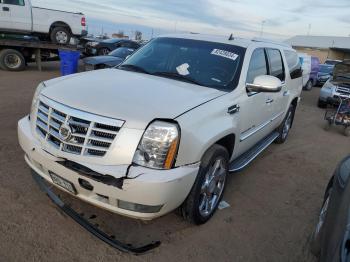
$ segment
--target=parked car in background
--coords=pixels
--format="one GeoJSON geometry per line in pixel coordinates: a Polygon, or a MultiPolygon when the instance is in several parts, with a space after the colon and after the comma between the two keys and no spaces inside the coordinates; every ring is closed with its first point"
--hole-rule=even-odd
{"type": "Polygon", "coordinates": [[[333,72],[334,66],[335,65],[327,64],[321,64],[319,70],[317,74],[317,80],[316,84],[317,86],[321,86],[325,84],[331,76],[333,72]]]}
{"type": "Polygon", "coordinates": [[[195,224],[203,224],[213,216],[222,198],[229,173],[243,169],[273,142],[280,144],[285,142],[291,129],[301,92],[301,67],[296,51],[288,45],[272,41],[189,34],[177,34],[155,38],[116,68],[99,70],[49,80],[40,84],[35,93],[29,117],[22,118],[18,124],[19,143],[25,152],[25,160],[33,171],[34,175],[91,204],[130,217],[148,220],[164,215],[179,207],[184,218],[195,224]]]}
{"type": "Polygon", "coordinates": [[[303,88],[309,91],[313,88],[312,87],[316,85],[317,79],[317,74],[319,70],[319,67],[320,63],[319,58],[307,55],[308,54],[302,53],[298,53],[299,57],[301,61],[303,72],[303,88]]]}
{"type": "Polygon", "coordinates": [[[50,39],[52,42],[62,44],[68,44],[72,36],[80,37],[87,34],[85,16],[81,13],[76,13],[56,10],[32,6],[30,0],[0,0],[0,32],[7,33],[16,33],[37,35],[42,39],[50,39]]]}
{"type": "Polygon", "coordinates": [[[111,38],[113,39],[107,39],[107,40],[91,42],[90,44],[86,46],[85,51],[88,55],[107,55],[112,51],[120,47],[126,47],[134,49],[137,49],[140,45],[136,42],[131,40],[123,39],[111,38]]]}
{"type": "Polygon", "coordinates": [[[342,60],[327,59],[326,58],[325,64],[332,65],[334,66],[335,65],[342,62],[342,60]]]}
{"type": "Polygon", "coordinates": [[[340,163],[337,167],[326,188],[322,206],[317,224],[311,239],[311,252],[318,257],[320,262],[350,262],[350,178],[350,155],[343,160],[340,163]]]}
{"type": "Polygon", "coordinates": [[[339,104],[339,97],[341,94],[348,95],[350,94],[350,60],[344,60],[344,61],[335,65],[333,71],[333,75],[329,79],[323,86],[320,91],[320,96],[318,102],[318,106],[322,108],[326,107],[329,103],[335,105],[339,104]]]}
{"type": "Polygon", "coordinates": [[[125,47],[119,47],[105,56],[100,56],[88,57],[83,60],[85,69],[85,71],[107,68],[113,67],[118,65],[125,60],[127,56],[131,55],[136,49],[125,47]]]}

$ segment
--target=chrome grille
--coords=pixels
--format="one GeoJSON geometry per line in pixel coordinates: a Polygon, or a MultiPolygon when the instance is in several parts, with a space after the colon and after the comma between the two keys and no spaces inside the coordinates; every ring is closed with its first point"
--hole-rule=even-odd
{"type": "Polygon", "coordinates": [[[336,91],[336,93],[341,94],[339,95],[348,96],[349,98],[350,94],[350,87],[337,86],[336,91]]]}
{"type": "Polygon", "coordinates": [[[107,118],[76,110],[46,99],[41,99],[38,106],[36,122],[36,129],[39,136],[60,151],[78,155],[104,157],[122,126],[124,121],[107,118]],[[60,134],[60,129],[63,124],[70,127],[71,134],[68,139],[64,139],[60,134]]]}

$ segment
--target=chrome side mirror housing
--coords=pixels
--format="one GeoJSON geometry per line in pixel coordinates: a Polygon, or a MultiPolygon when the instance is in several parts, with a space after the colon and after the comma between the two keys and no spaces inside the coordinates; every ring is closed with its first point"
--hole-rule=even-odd
{"type": "Polygon", "coordinates": [[[254,83],[248,83],[247,82],[246,87],[249,92],[277,92],[281,91],[282,87],[282,83],[281,80],[276,77],[268,75],[260,75],[262,76],[258,76],[254,79],[254,83]]]}

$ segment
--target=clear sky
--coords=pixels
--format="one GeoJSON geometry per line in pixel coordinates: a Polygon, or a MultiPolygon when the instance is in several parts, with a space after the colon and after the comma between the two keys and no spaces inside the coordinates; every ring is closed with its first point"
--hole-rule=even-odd
{"type": "Polygon", "coordinates": [[[99,34],[102,30],[108,34],[122,30],[128,35],[135,30],[139,30],[143,32],[144,37],[149,38],[153,30],[153,35],[172,32],[192,32],[229,35],[231,32],[237,35],[248,37],[259,36],[263,23],[264,27],[264,37],[283,39],[296,35],[306,35],[309,31],[311,35],[321,35],[350,36],[350,0],[254,0],[155,0],[59,0],[32,0],[33,5],[71,11],[80,11],[86,15],[90,33],[99,34]]]}

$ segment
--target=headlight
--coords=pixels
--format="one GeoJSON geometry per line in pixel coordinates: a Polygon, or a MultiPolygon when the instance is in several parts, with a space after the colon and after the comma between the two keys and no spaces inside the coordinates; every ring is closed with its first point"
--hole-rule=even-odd
{"type": "Polygon", "coordinates": [[[98,42],[89,42],[88,44],[92,47],[94,47],[98,45],[100,43],[98,42]]]}
{"type": "Polygon", "coordinates": [[[41,82],[36,89],[36,90],[33,97],[31,106],[30,113],[30,114],[32,118],[32,114],[33,114],[39,100],[39,96],[41,92],[44,88],[46,88],[45,84],[42,82],[41,82]]]}
{"type": "Polygon", "coordinates": [[[136,151],[133,159],[133,163],[143,166],[152,168],[161,169],[169,169],[173,166],[176,156],[178,148],[180,137],[180,133],[178,125],[174,123],[170,123],[161,121],[155,121],[149,125],[144,134],[140,142],[136,151]]]}
{"type": "Polygon", "coordinates": [[[328,80],[323,86],[323,87],[321,88],[330,90],[335,86],[331,83],[332,82],[328,80]]]}

